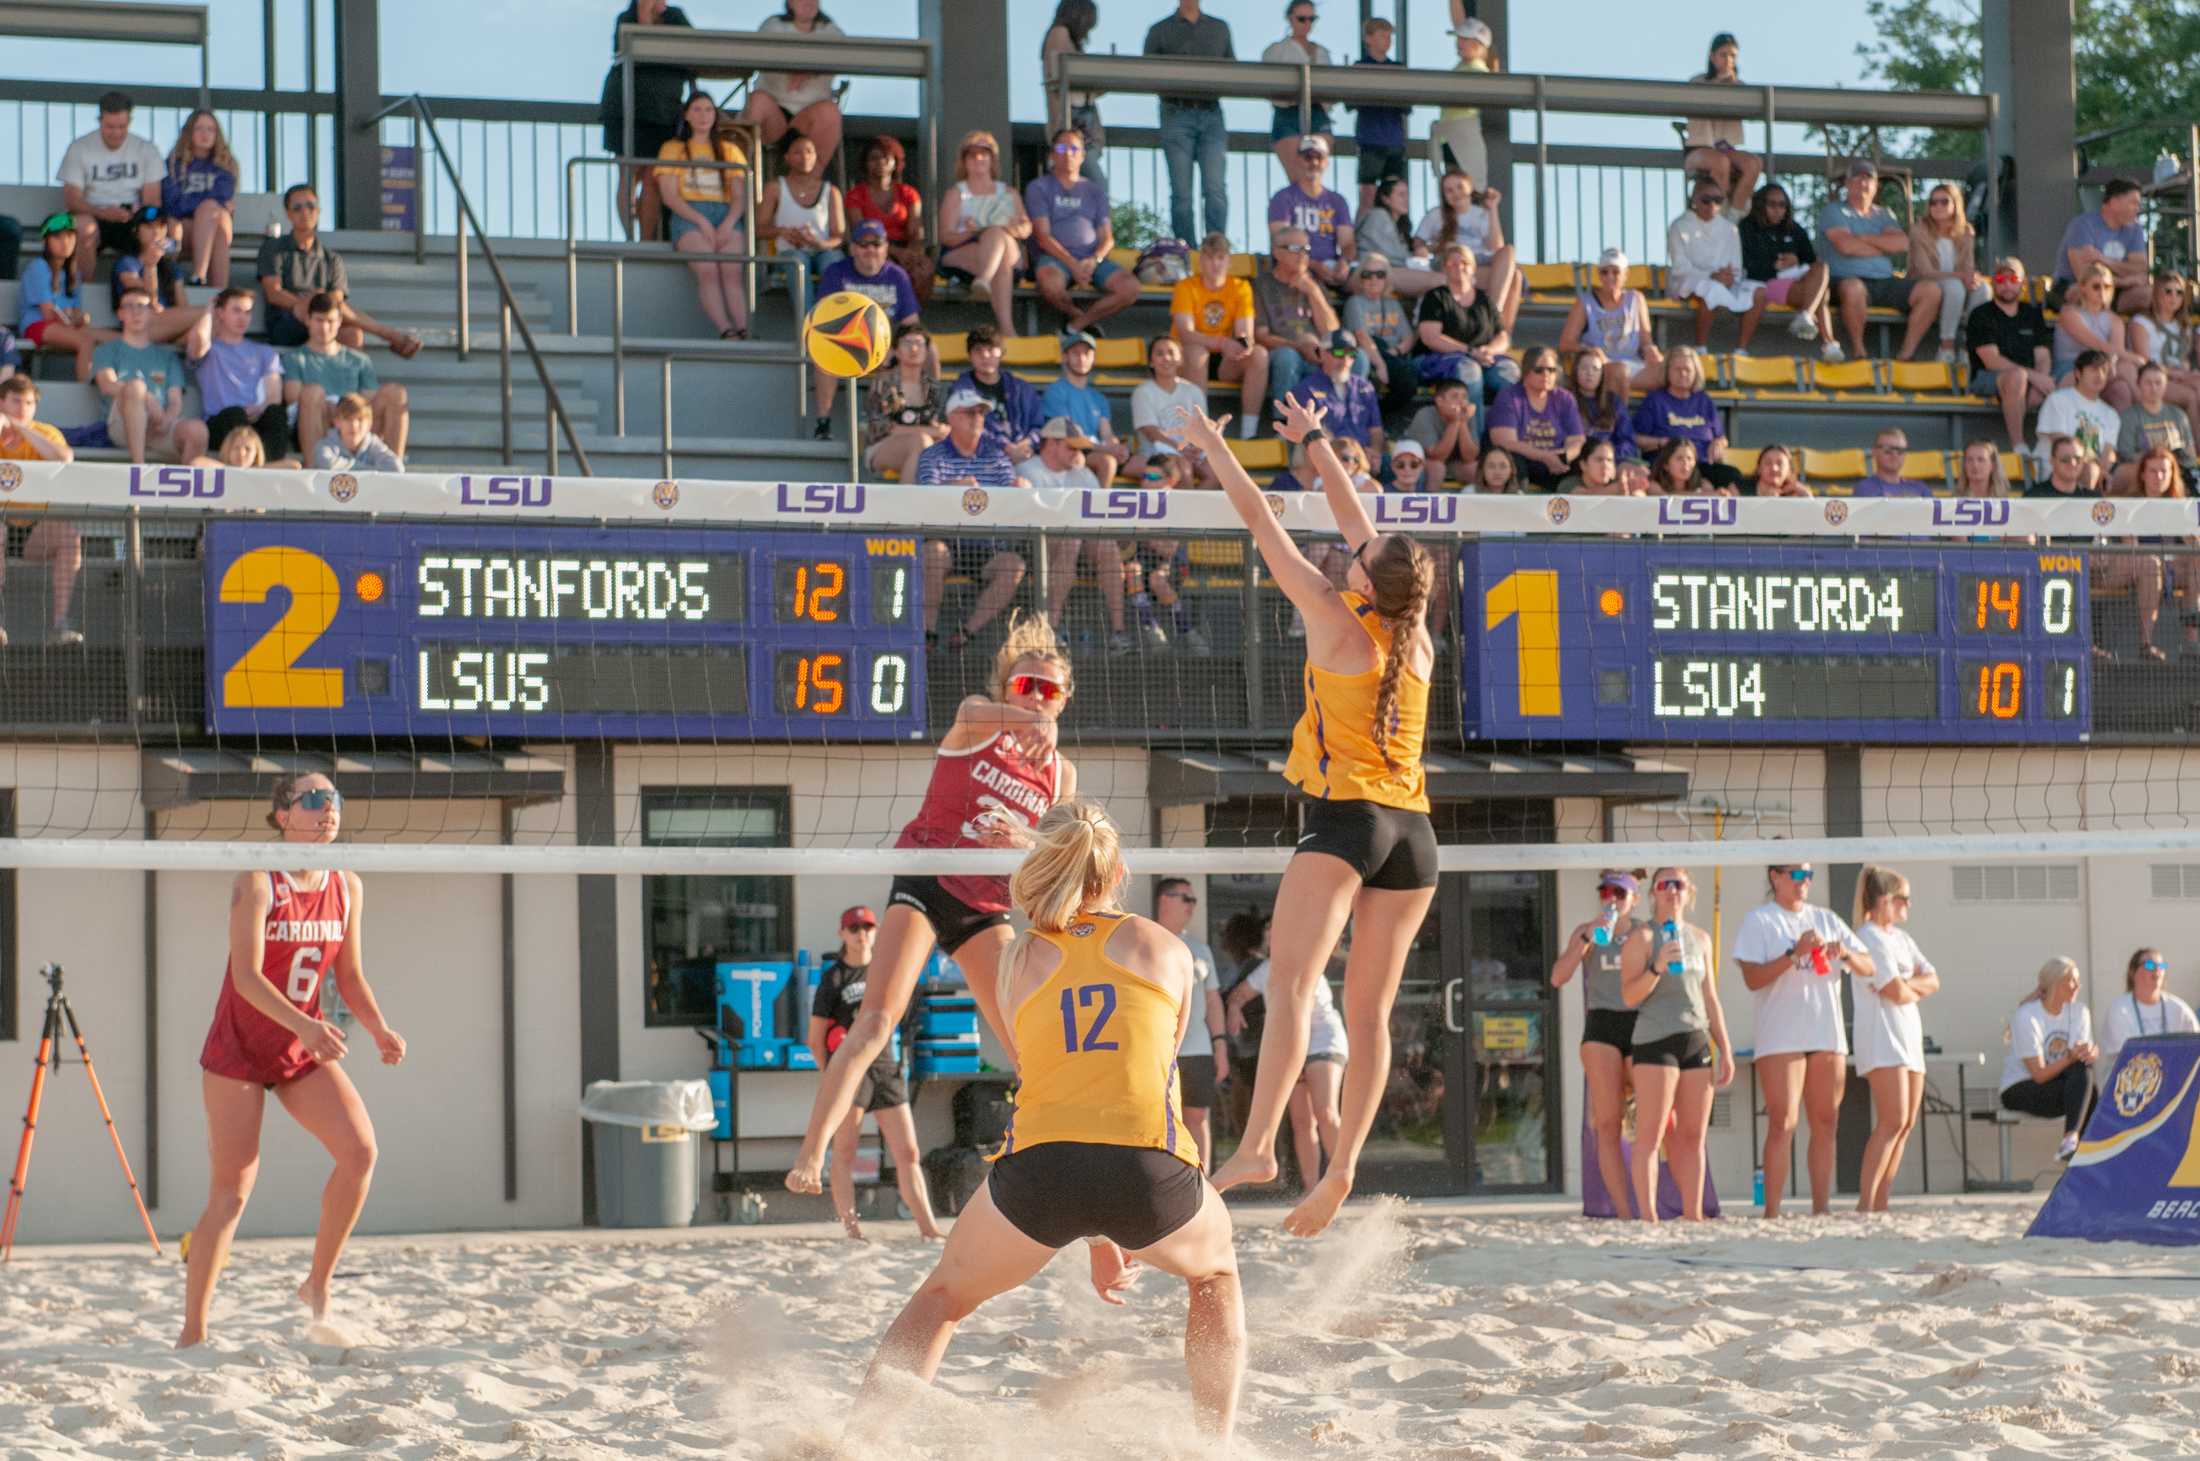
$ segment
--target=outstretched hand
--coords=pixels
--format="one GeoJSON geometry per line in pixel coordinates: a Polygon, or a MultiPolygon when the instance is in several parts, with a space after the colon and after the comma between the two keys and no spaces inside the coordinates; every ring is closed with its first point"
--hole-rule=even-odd
{"type": "Polygon", "coordinates": [[[1326,416],[1326,407],[1313,400],[1302,401],[1299,397],[1286,395],[1280,402],[1282,418],[1273,430],[1278,437],[1295,446],[1301,443],[1311,432],[1320,429],[1326,416]]]}
{"type": "Polygon", "coordinates": [[[1209,452],[1227,450],[1224,431],[1231,419],[1228,415],[1218,419],[1209,416],[1202,410],[1187,406],[1179,406],[1172,412],[1171,425],[1181,440],[1209,452]]]}

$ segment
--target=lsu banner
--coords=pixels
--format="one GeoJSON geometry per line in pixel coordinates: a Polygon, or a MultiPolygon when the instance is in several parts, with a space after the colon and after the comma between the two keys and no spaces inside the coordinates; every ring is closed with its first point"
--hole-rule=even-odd
{"type": "Polygon", "coordinates": [[[2173,1245],[2200,1244],[2200,1073],[2200,1035],[2140,1036],[2125,1043],[2086,1127],[2075,1157],[2028,1230],[2027,1237],[2063,1237],[2173,1245]]]}

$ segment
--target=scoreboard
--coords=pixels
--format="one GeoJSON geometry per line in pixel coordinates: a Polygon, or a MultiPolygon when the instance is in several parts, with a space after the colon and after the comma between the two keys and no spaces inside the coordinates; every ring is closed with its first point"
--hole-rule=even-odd
{"type": "Polygon", "coordinates": [[[643,738],[867,740],[922,738],[926,726],[918,540],[909,536],[701,529],[615,531],[584,526],[490,527],[316,521],[219,520],[206,533],[208,727],[223,735],[523,736],[544,739],[643,738]]]}
{"type": "Polygon", "coordinates": [[[2047,549],[1836,546],[1484,539],[1464,546],[1462,721],[1469,740],[2074,743],[2089,733],[2091,640],[2085,564],[2077,553],[2047,549]]]}

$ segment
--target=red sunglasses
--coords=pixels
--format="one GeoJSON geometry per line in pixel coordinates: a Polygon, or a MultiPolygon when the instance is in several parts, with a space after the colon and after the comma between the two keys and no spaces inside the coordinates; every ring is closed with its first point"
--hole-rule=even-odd
{"type": "Polygon", "coordinates": [[[1060,681],[1032,674],[1015,675],[1008,681],[1008,688],[1012,694],[1035,697],[1047,703],[1066,695],[1066,689],[1060,681]]]}

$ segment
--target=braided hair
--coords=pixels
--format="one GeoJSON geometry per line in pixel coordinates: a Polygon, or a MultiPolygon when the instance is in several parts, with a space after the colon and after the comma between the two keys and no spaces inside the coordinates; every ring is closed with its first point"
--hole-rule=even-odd
{"type": "Polygon", "coordinates": [[[1366,559],[1364,566],[1372,589],[1371,604],[1390,631],[1377,698],[1372,736],[1388,771],[1399,769],[1389,753],[1388,737],[1397,715],[1398,682],[1408,656],[1412,632],[1425,615],[1433,579],[1433,564],[1426,550],[1409,536],[1395,533],[1385,536],[1382,547],[1366,559]]]}

